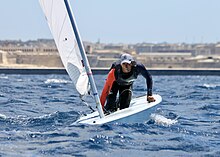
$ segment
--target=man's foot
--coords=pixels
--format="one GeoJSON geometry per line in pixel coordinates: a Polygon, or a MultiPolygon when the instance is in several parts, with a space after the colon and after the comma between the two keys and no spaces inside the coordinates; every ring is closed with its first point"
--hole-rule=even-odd
{"type": "Polygon", "coordinates": [[[112,112],[105,110],[104,110],[104,114],[107,115],[108,115],[112,112]]]}
{"type": "Polygon", "coordinates": [[[150,104],[150,102],[155,102],[156,101],[153,96],[147,96],[147,100],[150,104]]]}
{"type": "Polygon", "coordinates": [[[117,111],[117,109],[113,109],[107,110],[104,108],[104,114],[107,115],[108,115],[116,111],[117,111]]]}

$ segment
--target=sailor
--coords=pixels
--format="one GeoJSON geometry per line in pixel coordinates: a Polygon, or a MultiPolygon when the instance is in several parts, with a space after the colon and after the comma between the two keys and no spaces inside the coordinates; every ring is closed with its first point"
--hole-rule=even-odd
{"type": "Polygon", "coordinates": [[[147,96],[146,98],[148,102],[154,102],[155,100],[153,96],[152,95],[152,78],[150,74],[146,69],[143,64],[136,63],[136,62],[130,54],[125,53],[121,55],[121,57],[119,61],[113,63],[109,73],[108,74],[100,99],[104,112],[107,113],[113,112],[119,109],[122,110],[120,109],[128,108],[130,104],[132,93],[132,85],[133,83],[137,78],[140,73],[146,80],[147,88],[147,96]],[[119,98],[117,101],[116,98],[119,91],[119,98]]]}

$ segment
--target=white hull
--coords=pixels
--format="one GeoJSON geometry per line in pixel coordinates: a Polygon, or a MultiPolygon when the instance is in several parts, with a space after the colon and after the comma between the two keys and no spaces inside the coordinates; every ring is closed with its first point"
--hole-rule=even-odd
{"type": "Polygon", "coordinates": [[[157,108],[157,104],[158,104],[162,101],[162,97],[159,95],[153,95],[156,100],[155,102],[148,103],[146,99],[146,96],[138,97],[140,98],[135,98],[131,100],[130,107],[113,113],[106,116],[102,118],[100,118],[98,111],[92,113],[82,117],[78,120],[77,119],[76,123],[93,125],[109,123],[142,123],[148,121],[150,118],[151,113],[157,108]]]}

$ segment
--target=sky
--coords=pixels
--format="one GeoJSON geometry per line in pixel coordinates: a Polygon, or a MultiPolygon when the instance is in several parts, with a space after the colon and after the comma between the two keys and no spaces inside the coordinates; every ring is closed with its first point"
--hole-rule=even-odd
{"type": "MultiPolygon", "coordinates": [[[[99,41],[103,43],[123,43],[132,44],[145,42],[148,43],[160,43],[164,42],[173,43],[215,43],[220,41],[220,22],[219,18],[220,12],[220,0],[134,0],[69,0],[83,41],[95,42],[99,41]]],[[[0,3],[0,40],[20,40],[25,41],[30,40],[43,39],[41,38],[51,39],[52,37],[44,16],[39,4],[38,0],[2,0],[0,3]]]]}

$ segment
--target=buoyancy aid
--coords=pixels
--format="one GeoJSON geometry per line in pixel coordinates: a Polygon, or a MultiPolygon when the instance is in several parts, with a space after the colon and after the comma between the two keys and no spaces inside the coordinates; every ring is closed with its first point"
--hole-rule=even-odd
{"type": "Polygon", "coordinates": [[[115,73],[114,71],[116,82],[120,85],[132,85],[135,79],[136,81],[138,74],[135,66],[132,66],[131,72],[127,73],[123,73],[122,68],[120,64],[116,64],[113,68],[115,68],[115,73]]]}

